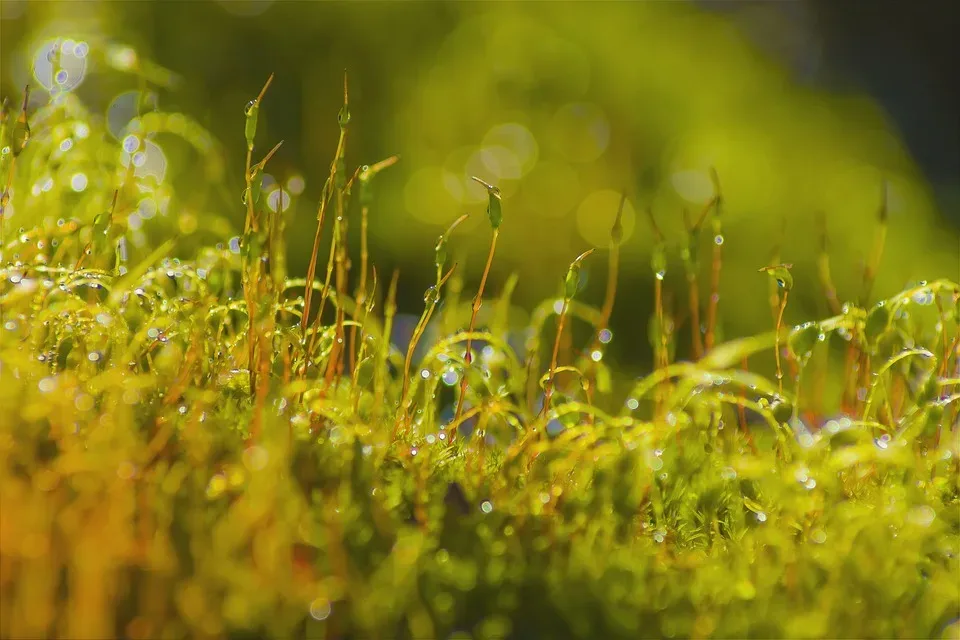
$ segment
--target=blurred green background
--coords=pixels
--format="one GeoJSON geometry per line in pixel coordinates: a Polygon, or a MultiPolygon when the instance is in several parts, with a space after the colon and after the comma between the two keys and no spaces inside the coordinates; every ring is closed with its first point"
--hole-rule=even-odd
{"type": "MultiPolygon", "coordinates": [[[[261,111],[258,148],[264,152],[278,139],[286,142],[269,167],[272,177],[298,191],[290,206],[290,270],[305,272],[315,225],[316,203],[336,145],[343,70],[348,69],[352,117],[347,158],[351,167],[399,154],[402,161],[379,176],[371,223],[372,259],[382,274],[401,267],[401,309],[417,313],[432,276],[432,250],[437,234],[461,213],[473,214],[455,235],[468,288],[478,281],[489,237],[482,190],[467,177],[478,175],[503,189],[505,219],[490,290],[495,295],[509,273],[520,272],[517,314],[556,292],[569,260],[588,247],[606,248],[621,189],[627,192],[621,292],[612,322],[620,346],[613,359],[633,364],[650,360],[645,328],[653,306],[649,256],[653,238],[644,210],[651,208],[672,246],[668,283],[680,305],[687,295],[678,249],[683,240],[683,210],[697,214],[712,194],[708,168],[717,168],[726,199],[720,312],[723,331],[728,337],[770,328],[766,278],[756,270],[768,263],[785,220],[782,260],[793,263],[798,285],[786,317],[795,323],[828,314],[816,278],[817,212],[826,215],[834,277],[842,300],[856,299],[886,179],[891,227],[874,297],[887,296],[916,280],[960,276],[958,234],[887,113],[863,91],[818,87],[797,71],[816,50],[790,20],[749,22],[775,47],[764,46],[730,14],[683,2],[542,2],[518,3],[202,1],[180,2],[29,2],[2,0],[2,94],[16,98],[26,83],[50,85],[37,53],[60,37],[90,44],[92,55],[72,61],[74,89],[118,134],[134,114],[138,78],[108,70],[148,58],[177,75],[172,83],[158,70],[149,77],[157,109],[191,115],[223,144],[208,152],[223,158],[224,173],[197,171],[197,157],[165,145],[165,179],[174,185],[178,201],[242,223],[243,109],[272,71],[277,75],[261,111]]],[[[600,304],[605,276],[605,251],[599,251],[588,261],[585,301],[600,304]]],[[[702,295],[706,297],[710,238],[704,238],[702,295]]]]}

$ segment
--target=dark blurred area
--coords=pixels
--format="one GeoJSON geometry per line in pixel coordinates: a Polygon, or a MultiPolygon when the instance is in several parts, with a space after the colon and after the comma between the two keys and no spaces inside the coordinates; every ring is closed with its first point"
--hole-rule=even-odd
{"type": "MultiPolygon", "coordinates": [[[[886,296],[914,280],[960,276],[960,141],[956,73],[957,2],[795,2],[589,3],[292,2],[261,0],[33,3],[3,0],[0,45],[3,95],[17,96],[29,80],[37,46],[62,36],[122,44],[180,76],[170,88],[151,84],[159,110],[189,113],[223,143],[226,174],[217,212],[242,221],[243,109],[271,72],[277,75],[262,109],[259,148],[286,141],[268,169],[279,184],[302,176],[306,188],[291,205],[290,270],[304,273],[312,240],[317,199],[336,145],[343,70],[348,69],[352,116],[347,157],[352,167],[399,154],[402,161],[379,176],[371,223],[372,254],[381,274],[401,267],[402,310],[416,313],[432,277],[432,249],[436,236],[461,213],[472,213],[454,240],[469,287],[476,285],[490,233],[483,215],[484,192],[468,178],[477,174],[503,188],[505,223],[493,274],[494,294],[510,272],[519,272],[518,313],[556,291],[567,264],[586,247],[605,248],[621,190],[628,194],[622,287],[612,325],[624,351],[650,359],[644,328],[651,312],[650,228],[643,211],[652,209],[668,236],[672,254],[667,280],[682,301],[684,280],[677,253],[683,238],[682,211],[698,211],[712,195],[708,169],[717,168],[727,204],[721,314],[727,336],[766,329],[766,281],[757,273],[778,243],[806,290],[787,312],[791,322],[824,315],[825,306],[817,294],[815,213],[827,214],[837,286],[843,299],[855,299],[885,179],[890,206],[890,241],[875,291],[886,296]]],[[[137,79],[92,71],[75,92],[108,115],[118,94],[139,88],[137,79]]],[[[599,250],[587,268],[586,302],[602,300],[605,259],[599,250]]],[[[188,192],[198,173],[187,163],[171,167],[169,178],[188,192]]]]}
{"type": "Polygon", "coordinates": [[[897,0],[877,0],[870,2],[839,2],[828,0],[800,0],[781,2],[738,0],[702,0],[701,7],[729,16],[755,44],[790,67],[798,79],[832,91],[867,91],[890,116],[901,137],[933,186],[942,212],[956,224],[960,224],[960,92],[956,62],[960,55],[957,34],[960,29],[960,3],[944,0],[907,3],[897,0]]]}

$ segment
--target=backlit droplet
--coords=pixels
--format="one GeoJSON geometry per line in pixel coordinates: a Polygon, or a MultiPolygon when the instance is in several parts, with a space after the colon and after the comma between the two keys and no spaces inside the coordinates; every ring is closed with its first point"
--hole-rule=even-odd
{"type": "Polygon", "coordinates": [[[140,145],[140,140],[136,135],[130,134],[123,139],[122,144],[123,150],[128,153],[132,154],[137,151],[140,145]]]}

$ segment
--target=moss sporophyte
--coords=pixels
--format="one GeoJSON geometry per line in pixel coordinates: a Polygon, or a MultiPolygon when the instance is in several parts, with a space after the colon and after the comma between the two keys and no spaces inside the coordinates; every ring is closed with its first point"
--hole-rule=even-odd
{"type": "MultiPolygon", "coordinates": [[[[246,163],[227,199],[201,190],[224,182],[211,136],[185,114],[165,114],[148,105],[116,140],[75,93],[57,90],[45,106],[24,97],[4,102],[0,122],[0,251],[0,637],[552,638],[721,637],[956,637],[960,612],[960,426],[960,285],[946,280],[907,284],[902,293],[876,299],[887,216],[883,191],[875,239],[855,292],[834,283],[827,255],[827,215],[816,225],[820,253],[783,265],[778,245],[768,265],[772,332],[733,338],[724,322],[721,215],[728,215],[715,170],[712,197],[676,239],[648,208],[652,300],[630,306],[635,287],[617,287],[621,258],[638,253],[625,232],[632,189],[624,188],[606,246],[585,251],[569,264],[556,295],[522,314],[510,298],[522,275],[494,284],[491,267],[509,205],[495,174],[482,179],[491,234],[483,269],[459,248],[471,210],[450,212],[447,230],[424,248],[431,278],[408,343],[394,344],[403,274],[377,271],[367,232],[382,221],[377,177],[398,158],[356,165],[347,148],[356,125],[345,76],[334,158],[316,182],[316,230],[304,277],[287,274],[288,201],[301,196],[274,169],[287,149],[266,141],[271,75],[253,101],[232,115],[244,135],[246,163]],[[140,168],[171,136],[181,136],[199,151],[205,181],[182,186],[140,168]],[[651,311],[632,325],[649,337],[650,370],[634,380],[612,364],[644,359],[610,326],[642,307],[651,311]],[[788,297],[794,289],[821,301],[828,315],[791,325],[788,297]],[[481,275],[472,297],[460,295],[469,272],[481,275]],[[710,261],[697,260],[703,241],[712,248],[710,261]],[[586,276],[606,269],[598,289],[586,276]]],[[[135,56],[135,67],[163,79],[165,71],[135,56]]],[[[765,300],[763,279],[749,285],[765,300]]]]}

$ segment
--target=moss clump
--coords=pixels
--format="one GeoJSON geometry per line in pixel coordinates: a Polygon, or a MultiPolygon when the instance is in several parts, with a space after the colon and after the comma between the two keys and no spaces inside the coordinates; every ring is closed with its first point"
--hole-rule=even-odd
{"type": "MultiPolygon", "coordinates": [[[[661,637],[923,637],[956,634],[960,602],[960,480],[958,476],[958,284],[942,281],[921,284],[877,305],[848,305],[835,317],[793,328],[779,326],[787,291],[771,298],[779,322],[770,334],[715,344],[716,300],[708,307],[704,354],[693,362],[677,361],[674,321],[663,305],[664,246],[659,230],[653,276],[658,286],[650,337],[657,361],[655,371],[621,394],[605,362],[619,253],[618,220],[612,231],[608,296],[599,310],[578,300],[580,256],[570,267],[560,297],[543,302],[525,329],[507,325],[511,281],[486,307],[460,299],[457,273],[446,264],[448,232],[436,246],[437,283],[427,293],[415,344],[405,354],[389,342],[398,281],[367,267],[366,231],[375,174],[394,160],[347,171],[345,152],[350,122],[346,89],[339,142],[318,210],[317,239],[307,279],[287,278],[281,193],[263,182],[270,154],[256,162],[256,116],[268,100],[265,88],[248,109],[243,233],[231,240],[227,224],[210,216],[199,222],[167,184],[145,169],[155,135],[172,132],[202,146],[205,134],[182,114],[142,113],[115,146],[72,94],[60,94],[36,113],[5,111],[2,129],[4,200],[0,344],[0,634],[4,637],[612,638],[661,637]],[[847,353],[846,375],[837,388],[824,390],[822,357],[833,344],[847,353]],[[747,370],[750,358],[775,349],[786,378],[771,382],[747,370]],[[363,253],[352,290],[346,239],[354,227],[353,201],[358,201],[363,253]],[[552,315],[586,337],[583,354],[565,345],[564,331],[541,341],[552,315]],[[827,420],[817,414],[825,392],[841,397],[843,412],[827,420]],[[320,239],[324,224],[334,227],[324,269],[320,239]],[[175,246],[172,220],[182,233],[201,231],[175,246]],[[514,347],[518,329],[528,342],[514,347]]],[[[489,212],[495,235],[509,232],[509,206],[492,185],[489,212]]],[[[710,286],[715,291],[722,264],[719,241],[712,251],[710,286]]],[[[719,238],[719,194],[691,230],[710,217],[719,238]]]]}

